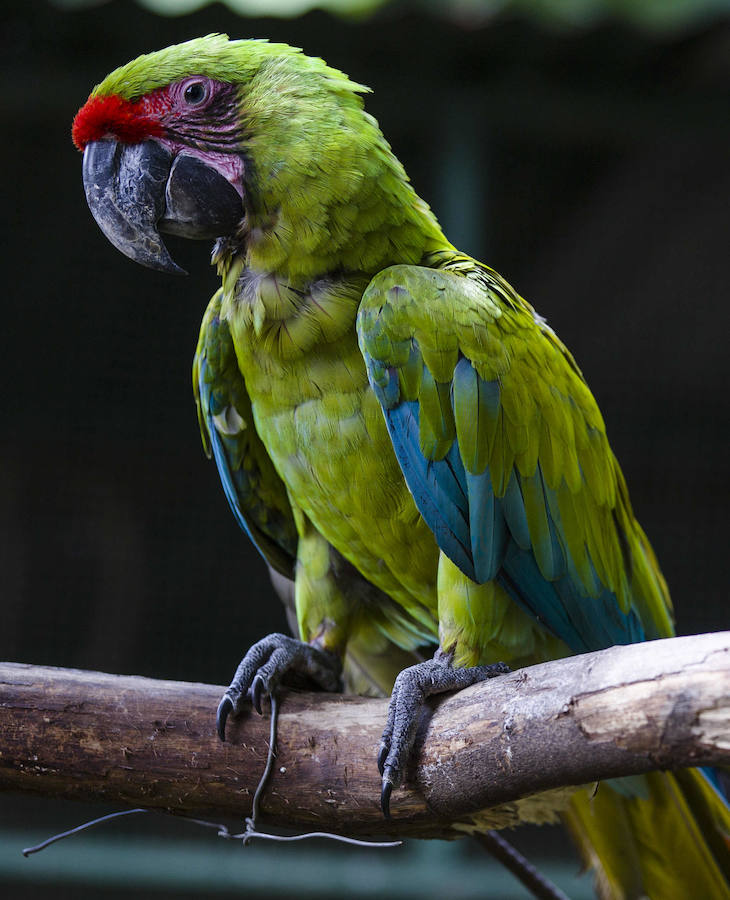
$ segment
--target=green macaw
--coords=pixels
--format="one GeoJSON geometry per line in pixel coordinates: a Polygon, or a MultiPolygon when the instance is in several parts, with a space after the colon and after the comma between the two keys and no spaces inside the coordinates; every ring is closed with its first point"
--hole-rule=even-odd
{"type": "MultiPolygon", "coordinates": [[[[205,449],[215,458],[231,509],[285,589],[292,580],[299,641],[279,634],[265,638],[248,651],[218,709],[222,738],[227,717],[276,687],[287,671],[303,672],[326,690],[340,687],[342,660],[348,680],[359,689],[389,691],[395,675],[425,643],[439,644],[434,657],[408,666],[396,678],[379,756],[385,814],[412,748],[415,716],[426,695],[470,684],[513,666],[673,634],[669,594],[649,542],[634,516],[623,476],[609,445],[602,416],[572,356],[542,317],[495,271],[455,249],[412,187],[373,118],[363,110],[363,85],[286,45],[211,35],[137,58],[108,75],[93,91],[73,123],[74,142],[84,152],[83,177],[90,210],[111,242],[135,261],[167,272],[177,271],[159,232],[216,240],[213,256],[223,283],[205,313],[194,365],[194,385],[205,449]]],[[[691,770],[575,795],[565,815],[606,897],[717,898],[730,896],[730,813],[712,773],[691,770]]]]}

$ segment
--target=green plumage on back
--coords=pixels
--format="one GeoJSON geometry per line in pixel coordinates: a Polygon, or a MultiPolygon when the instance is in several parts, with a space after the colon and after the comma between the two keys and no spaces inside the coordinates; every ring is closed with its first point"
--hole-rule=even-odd
{"type": "MultiPolygon", "coordinates": [[[[271,567],[295,578],[294,599],[300,638],[319,650],[348,657],[352,685],[383,690],[420,645],[439,642],[438,666],[472,668],[503,659],[515,665],[674,633],[667,587],[647,538],[634,517],[623,476],[609,445],[602,416],[573,357],[545,321],[498,273],[452,247],[426,204],[416,194],[376,123],[363,109],[363,87],[321,62],[284,45],[209,36],[139,58],[108,75],[79,114],[79,146],[129,134],[120,114],[136,121],[135,139],[159,143],[176,163],[188,155],[208,167],[211,183],[230,207],[230,185],[240,194],[242,219],[218,240],[213,256],[223,283],[204,320],[193,374],[204,446],[215,456],[230,506],[271,567]],[[187,78],[200,88],[186,108],[187,78]]],[[[728,807],[704,775],[695,771],[647,778],[647,797],[624,797],[606,784],[594,800],[581,793],[568,814],[571,828],[599,873],[603,896],[681,898],[700,888],[703,897],[726,897],[730,880],[730,858],[722,833],[730,833],[728,807]]],[[[185,185],[174,185],[187,203],[199,203],[185,185]]]]}

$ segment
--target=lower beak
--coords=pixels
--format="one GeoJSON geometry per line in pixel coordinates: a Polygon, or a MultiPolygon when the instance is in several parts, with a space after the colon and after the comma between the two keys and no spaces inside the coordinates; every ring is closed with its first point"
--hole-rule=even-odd
{"type": "Polygon", "coordinates": [[[182,153],[175,156],[158,142],[150,140],[137,144],[123,144],[113,140],[101,140],[87,144],[83,159],[83,181],[88,204],[94,218],[104,234],[117,249],[140,264],[162,271],[179,274],[186,273],[172,259],[160,236],[160,231],[194,239],[210,239],[232,233],[243,218],[242,200],[235,188],[218,172],[199,159],[182,153]]]}

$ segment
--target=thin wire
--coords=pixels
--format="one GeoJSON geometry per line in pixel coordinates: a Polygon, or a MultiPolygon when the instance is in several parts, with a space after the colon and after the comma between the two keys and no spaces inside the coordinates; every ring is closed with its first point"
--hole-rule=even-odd
{"type": "Polygon", "coordinates": [[[315,838],[321,838],[334,840],[361,847],[376,848],[388,848],[402,845],[403,841],[385,842],[380,842],[361,840],[334,833],[324,832],[310,832],[289,836],[281,836],[255,830],[248,830],[239,834],[223,834],[219,832],[219,836],[234,839],[242,839],[245,845],[251,838],[256,838],[282,842],[292,842],[315,838]]]}
{"type": "Polygon", "coordinates": [[[22,850],[23,857],[27,857],[46,848],[48,846],[58,841],[74,835],[99,824],[101,824],[115,818],[128,815],[148,812],[149,810],[142,808],[135,808],[111,813],[85,823],[62,833],[57,834],[38,844],[22,850]]]}
{"type": "Polygon", "coordinates": [[[277,697],[272,693],[270,696],[270,728],[269,741],[266,765],[253,797],[252,806],[252,811],[250,820],[252,828],[255,827],[255,822],[259,815],[261,796],[270,778],[271,773],[276,755],[276,749],[278,725],[278,716],[279,710],[277,697]]]}
{"type": "Polygon", "coordinates": [[[382,848],[400,846],[403,841],[385,842],[374,842],[357,839],[334,833],[324,832],[311,832],[290,836],[281,836],[257,830],[256,821],[259,817],[261,797],[270,777],[276,755],[276,750],[279,708],[275,695],[270,694],[271,718],[268,753],[265,769],[257,786],[252,803],[252,811],[251,816],[245,819],[246,828],[243,833],[230,835],[224,826],[223,831],[219,830],[218,836],[233,839],[241,839],[245,847],[253,838],[284,842],[299,841],[314,838],[323,838],[338,841],[356,846],[382,848]]]}

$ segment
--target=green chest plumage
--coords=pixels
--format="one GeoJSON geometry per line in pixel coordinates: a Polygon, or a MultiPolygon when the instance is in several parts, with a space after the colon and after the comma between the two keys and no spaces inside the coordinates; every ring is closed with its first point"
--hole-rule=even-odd
{"type": "Polygon", "coordinates": [[[270,276],[247,279],[227,314],[240,366],[251,400],[256,428],[293,501],[307,516],[320,533],[376,585],[407,607],[415,598],[435,610],[438,545],[420,515],[404,481],[386,429],[380,406],[368,383],[365,365],[357,344],[354,323],[362,282],[319,282],[306,292],[295,291],[270,276]]]}

